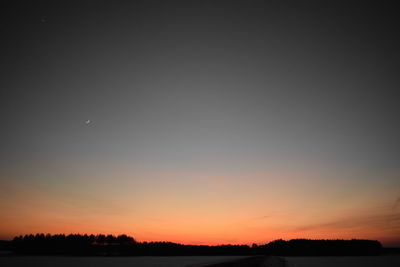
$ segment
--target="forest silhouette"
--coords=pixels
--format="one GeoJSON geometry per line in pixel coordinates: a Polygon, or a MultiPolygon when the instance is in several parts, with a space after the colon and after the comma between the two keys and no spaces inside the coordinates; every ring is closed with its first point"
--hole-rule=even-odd
{"type": "Polygon", "coordinates": [[[142,256],[149,255],[160,256],[183,255],[258,255],[297,256],[321,256],[366,255],[378,255],[382,253],[382,246],[379,241],[371,240],[312,240],[308,239],[276,240],[263,245],[252,244],[252,246],[244,245],[187,245],[169,242],[138,242],[132,237],[125,235],[113,236],[115,235],[104,235],[58,234],[53,235],[49,234],[32,234],[28,235],[15,237],[12,241],[2,243],[2,247],[17,254],[46,255],[75,255],[79,256],[83,255],[114,256],[142,256]]]}

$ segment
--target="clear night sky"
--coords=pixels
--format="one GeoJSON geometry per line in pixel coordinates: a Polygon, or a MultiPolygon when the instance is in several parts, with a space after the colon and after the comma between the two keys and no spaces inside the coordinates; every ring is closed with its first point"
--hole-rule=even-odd
{"type": "Polygon", "coordinates": [[[128,1],[1,1],[0,98],[0,240],[27,233],[127,233],[140,240],[160,240],[201,244],[266,242],[278,238],[360,238],[377,239],[388,245],[400,245],[400,127],[399,68],[400,56],[399,9],[388,2],[344,1],[187,1],[178,2],[128,1]]]}

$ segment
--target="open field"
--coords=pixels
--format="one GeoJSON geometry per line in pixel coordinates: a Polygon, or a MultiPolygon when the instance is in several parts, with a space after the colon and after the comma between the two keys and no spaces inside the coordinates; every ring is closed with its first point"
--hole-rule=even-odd
{"type": "Polygon", "coordinates": [[[182,256],[160,257],[148,256],[150,257],[68,257],[46,256],[12,256],[10,257],[0,257],[0,266],[5,267],[27,267],[25,266],[34,267],[38,266],[45,267],[52,267],[56,266],[61,267],[84,267],[88,266],[105,267],[181,267],[186,266],[195,267],[238,259],[247,257],[249,256],[182,256]]]}
{"type": "MultiPolygon", "coordinates": [[[[137,257],[81,257],[35,256],[4,256],[0,258],[0,266],[5,267],[21,267],[25,266],[34,267],[38,266],[43,267],[50,267],[54,266],[65,267],[83,267],[87,266],[106,267],[110,266],[117,267],[190,267],[213,266],[231,266],[224,263],[227,262],[246,258],[249,256],[182,256],[160,257],[155,256],[137,257]]],[[[262,265],[277,267],[283,266],[288,267],[335,267],[339,266],[344,267],[396,267],[400,266],[400,255],[387,255],[385,256],[371,256],[349,257],[284,257],[285,264],[277,257],[271,257],[262,265]]],[[[237,261],[240,262],[246,262],[247,260],[237,261]]]]}
{"type": "Polygon", "coordinates": [[[345,267],[396,267],[400,266],[400,255],[389,255],[385,256],[371,256],[349,257],[285,257],[286,262],[288,267],[345,267]]]}

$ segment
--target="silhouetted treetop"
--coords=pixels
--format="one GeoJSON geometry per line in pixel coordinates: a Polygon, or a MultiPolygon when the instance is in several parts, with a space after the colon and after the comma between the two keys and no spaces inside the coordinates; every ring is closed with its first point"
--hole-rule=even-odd
{"type": "Polygon", "coordinates": [[[329,255],[376,255],[381,253],[382,249],[380,242],[371,240],[321,240],[295,239],[287,241],[283,240],[276,240],[264,245],[253,244],[251,247],[247,245],[220,245],[216,246],[198,245],[186,245],[169,242],[136,242],[134,238],[126,235],[121,235],[117,236],[100,234],[96,235],[89,235],[71,234],[67,235],[61,234],[52,235],[48,234],[29,235],[14,237],[11,248],[17,253],[28,254],[86,255],[183,255],[280,255],[306,256],[329,255]]]}

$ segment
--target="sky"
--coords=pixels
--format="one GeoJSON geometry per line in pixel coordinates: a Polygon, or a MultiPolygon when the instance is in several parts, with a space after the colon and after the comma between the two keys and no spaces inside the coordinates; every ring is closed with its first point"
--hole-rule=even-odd
{"type": "Polygon", "coordinates": [[[387,246],[400,246],[400,127],[399,82],[400,42],[398,9],[389,2],[344,1],[1,1],[0,86],[0,239],[10,239],[17,235],[33,233],[82,233],[129,234],[139,241],[167,241],[195,244],[260,244],[281,238],[350,238],[377,239],[387,246]]]}

